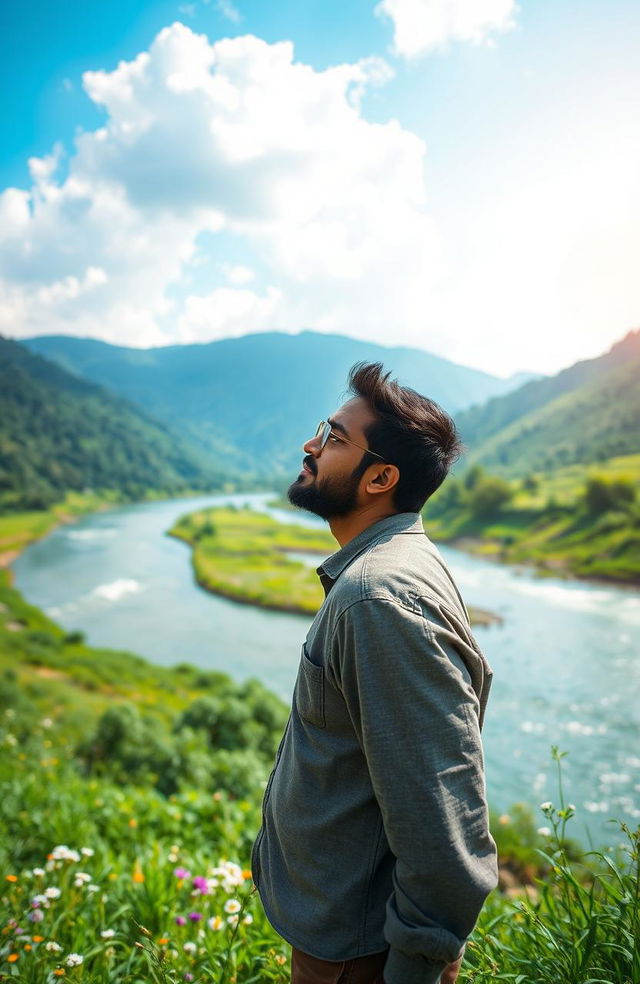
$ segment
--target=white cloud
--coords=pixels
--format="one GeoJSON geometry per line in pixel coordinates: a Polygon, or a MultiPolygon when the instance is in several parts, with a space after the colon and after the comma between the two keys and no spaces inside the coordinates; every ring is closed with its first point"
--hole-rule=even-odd
{"type": "Polygon", "coordinates": [[[416,58],[434,49],[440,48],[452,41],[465,41],[477,44],[489,40],[493,33],[510,29],[514,26],[515,0],[382,0],[375,8],[376,15],[391,18],[394,28],[393,46],[395,53],[407,58],[416,58]]]}
{"type": "Polygon", "coordinates": [[[30,192],[8,188],[0,197],[0,271],[0,331],[17,336],[44,333],[84,334],[133,345],[207,339],[257,330],[299,330],[303,328],[343,332],[388,342],[421,338],[429,313],[429,298],[440,267],[438,238],[425,207],[422,141],[395,122],[369,124],[360,113],[360,96],[368,86],[385,83],[391,71],[382,60],[371,58],[318,71],[295,60],[291,43],[268,44],[252,35],[213,43],[178,22],[160,32],[148,51],[112,70],[85,73],[83,83],[88,96],[106,111],[104,126],[78,137],[64,177],[58,177],[61,152],[29,162],[34,185],[30,192]],[[240,244],[247,261],[225,267],[224,235],[240,244]],[[196,241],[205,229],[209,234],[210,287],[202,283],[207,271],[196,241]],[[188,295],[189,271],[198,269],[198,295],[188,295]],[[250,291],[246,286],[256,269],[262,272],[250,291]]]}

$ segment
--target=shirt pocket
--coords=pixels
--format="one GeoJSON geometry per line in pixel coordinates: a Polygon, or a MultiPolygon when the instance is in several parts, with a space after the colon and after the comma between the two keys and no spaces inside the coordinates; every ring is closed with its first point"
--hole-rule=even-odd
{"type": "Polygon", "coordinates": [[[325,728],[326,724],[325,713],[325,676],[323,667],[315,664],[308,657],[305,646],[303,643],[296,695],[296,704],[298,712],[301,718],[319,728],[325,728]]]}

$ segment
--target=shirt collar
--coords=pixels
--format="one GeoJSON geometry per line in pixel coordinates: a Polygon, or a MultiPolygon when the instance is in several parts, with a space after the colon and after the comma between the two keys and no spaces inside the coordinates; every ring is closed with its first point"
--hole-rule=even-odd
{"type": "Polygon", "coordinates": [[[380,539],[386,536],[396,534],[425,534],[421,513],[411,512],[403,512],[387,517],[372,524],[332,555],[319,566],[316,571],[324,588],[326,595],[344,569],[361,553],[380,539]]]}

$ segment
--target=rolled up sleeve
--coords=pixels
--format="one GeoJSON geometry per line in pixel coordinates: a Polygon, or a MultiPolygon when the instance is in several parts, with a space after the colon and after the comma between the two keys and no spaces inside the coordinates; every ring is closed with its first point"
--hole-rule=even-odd
{"type": "Polygon", "coordinates": [[[365,759],[391,853],[394,857],[393,888],[387,902],[384,932],[390,948],[385,969],[385,984],[436,984],[445,965],[459,958],[486,898],[497,883],[496,850],[489,832],[479,720],[479,703],[466,668],[463,640],[460,649],[424,613],[387,599],[376,598],[359,601],[349,607],[336,622],[331,649],[333,667],[365,759]]]}

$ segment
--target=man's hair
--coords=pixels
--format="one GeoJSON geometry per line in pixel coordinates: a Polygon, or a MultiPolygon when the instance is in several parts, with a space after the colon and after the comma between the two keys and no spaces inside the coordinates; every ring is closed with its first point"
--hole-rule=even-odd
{"type": "MultiPolygon", "coordinates": [[[[389,463],[397,466],[401,476],[393,492],[392,503],[399,512],[419,512],[426,501],[443,482],[451,466],[464,450],[452,419],[438,404],[408,387],[400,386],[396,380],[390,380],[391,372],[385,371],[381,363],[358,362],[351,368],[348,379],[349,391],[367,402],[377,419],[364,430],[369,447],[389,463]]],[[[370,455],[366,452],[357,470],[361,474],[373,463],[370,455]]]]}

